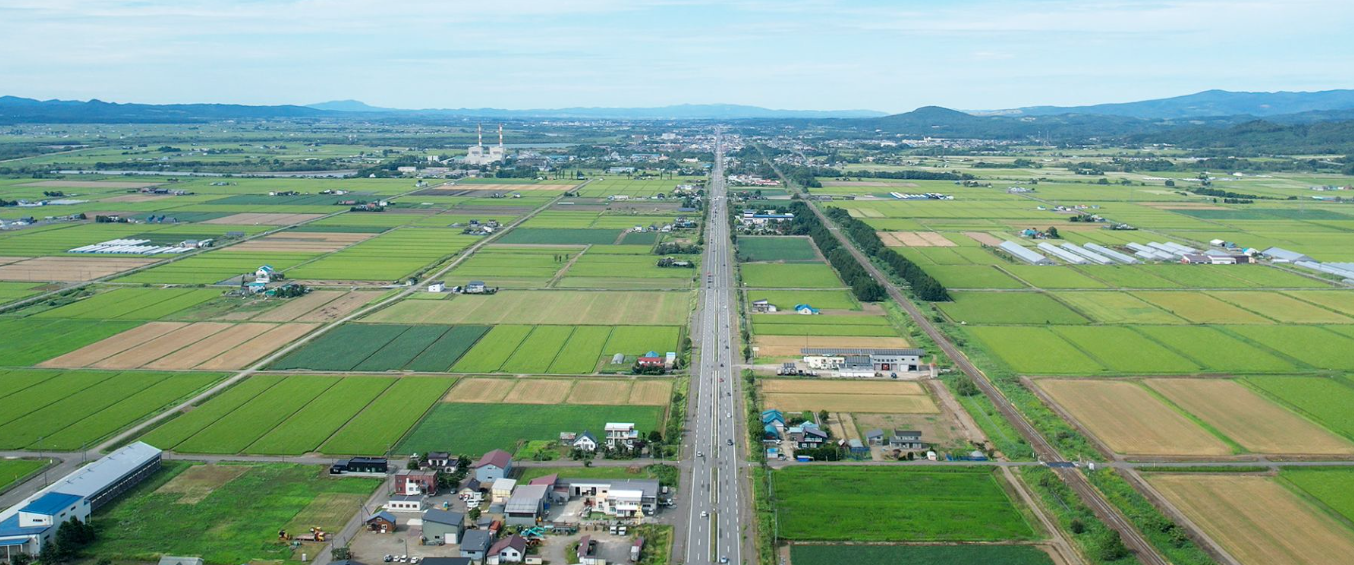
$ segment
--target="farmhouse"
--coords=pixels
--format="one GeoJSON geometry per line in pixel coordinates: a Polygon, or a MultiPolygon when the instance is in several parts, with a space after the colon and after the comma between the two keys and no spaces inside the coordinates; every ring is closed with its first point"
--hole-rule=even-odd
{"type": "Polygon", "coordinates": [[[331,465],[329,473],[334,475],[352,473],[378,473],[385,474],[388,470],[388,462],[386,458],[363,457],[355,457],[353,458],[340,460],[331,465]]]}
{"type": "Polygon", "coordinates": [[[588,453],[595,452],[598,446],[596,438],[589,432],[585,430],[582,433],[578,434],[571,444],[572,448],[588,453]]]}
{"type": "Polygon", "coordinates": [[[502,450],[493,450],[483,455],[478,461],[471,465],[477,480],[482,484],[488,484],[506,476],[512,471],[512,459],[510,454],[502,450]]]}
{"type": "Polygon", "coordinates": [[[464,530],[464,514],[436,509],[431,509],[424,513],[422,521],[422,540],[425,545],[458,544],[464,530]]]}
{"type": "Polygon", "coordinates": [[[870,445],[882,445],[884,442],[884,431],[881,429],[873,429],[866,432],[865,436],[866,438],[866,442],[870,445]]]}
{"type": "Polygon", "coordinates": [[[388,512],[382,511],[371,517],[366,520],[365,524],[368,530],[375,533],[394,533],[396,526],[396,518],[388,512]]]}
{"type": "Polygon", "coordinates": [[[489,551],[489,555],[497,558],[499,563],[517,563],[522,562],[526,554],[527,542],[525,538],[515,534],[502,539],[493,545],[489,551]]]}
{"type": "Polygon", "coordinates": [[[429,467],[450,472],[456,471],[456,465],[457,459],[447,452],[429,452],[425,458],[425,464],[429,467]]]}
{"type": "Polygon", "coordinates": [[[610,448],[616,448],[618,444],[628,448],[632,448],[635,441],[639,439],[639,433],[635,428],[634,423],[605,423],[606,444],[610,448]]]}
{"type": "Polygon", "coordinates": [[[464,293],[469,294],[483,294],[487,292],[487,287],[483,281],[469,281],[464,289],[464,293]]]}
{"type": "Polygon", "coordinates": [[[752,301],[752,308],[755,313],[773,313],[778,311],[777,307],[768,301],[770,300],[762,299],[752,301]]]}
{"type": "Polygon", "coordinates": [[[787,434],[788,438],[793,442],[797,448],[804,449],[809,449],[821,447],[827,441],[828,437],[827,433],[821,430],[817,424],[810,422],[805,423],[789,428],[787,434]]]}
{"type": "Polygon", "coordinates": [[[255,274],[255,282],[267,283],[271,281],[271,277],[274,275],[275,271],[273,267],[269,265],[263,265],[256,269],[255,274]]]}
{"type": "Polygon", "coordinates": [[[548,488],[546,485],[524,485],[516,488],[506,503],[504,509],[506,525],[523,525],[528,526],[535,525],[538,519],[543,513],[545,508],[544,503],[548,488]]]}
{"type": "Polygon", "coordinates": [[[122,493],[137,485],[160,468],[162,451],[142,442],[136,442],[115,451],[89,465],[75,471],[0,513],[0,547],[6,560],[12,562],[14,554],[38,555],[53,540],[60,526],[71,519],[89,520],[90,515],[122,493]]]}
{"type": "Polygon", "coordinates": [[[925,448],[921,440],[921,432],[913,430],[894,430],[892,435],[889,439],[889,446],[899,449],[918,450],[925,448]]]}
{"type": "Polygon", "coordinates": [[[431,293],[439,293],[444,292],[446,287],[444,281],[434,281],[427,286],[427,291],[431,293]]]}
{"type": "Polygon", "coordinates": [[[637,359],[637,365],[641,367],[663,367],[665,364],[664,359],[658,355],[656,351],[651,351],[637,359]]]}
{"type": "Polygon", "coordinates": [[[462,537],[460,544],[460,556],[474,560],[483,562],[493,542],[493,536],[488,529],[476,529],[466,531],[462,537]]]}
{"type": "Polygon", "coordinates": [[[420,495],[436,496],[438,488],[437,471],[405,470],[397,471],[394,480],[395,493],[401,495],[420,495]]]}

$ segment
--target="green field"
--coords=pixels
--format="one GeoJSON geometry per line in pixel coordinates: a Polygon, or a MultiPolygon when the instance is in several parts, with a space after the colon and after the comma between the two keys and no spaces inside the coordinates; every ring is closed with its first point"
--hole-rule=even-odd
{"type": "Polygon", "coordinates": [[[1255,342],[1298,359],[1307,364],[1320,369],[1354,370],[1354,356],[1349,353],[1354,350],[1354,341],[1324,328],[1305,326],[1229,326],[1227,329],[1255,342]]]}
{"type": "Polygon", "coordinates": [[[952,302],[937,303],[938,307],[952,319],[973,324],[1029,324],[1042,325],[1065,324],[1086,324],[1089,320],[1046,294],[1029,292],[956,292],[951,294],[952,302]]]}
{"type": "Polygon", "coordinates": [[[1207,326],[1136,326],[1136,330],[1161,343],[1166,344],[1210,370],[1233,372],[1269,372],[1293,370],[1293,364],[1264,349],[1251,345],[1216,328],[1207,326]],[[1246,355],[1236,355],[1235,351],[1246,351],[1246,355]]]}
{"type": "Polygon", "coordinates": [[[1337,468],[1322,469],[1318,468],[1285,468],[1280,472],[1280,477],[1336,512],[1345,520],[1354,522],[1354,473],[1347,469],[1337,468]]]}
{"type": "Polygon", "coordinates": [[[434,372],[444,372],[489,329],[484,326],[445,326],[441,325],[419,326],[376,324],[345,324],[323,335],[274,363],[273,369],[303,369],[323,371],[367,371],[414,370],[434,372]]]}
{"type": "Polygon", "coordinates": [[[1186,358],[1126,327],[1100,326],[1087,327],[1053,326],[1053,330],[1067,341],[1100,361],[1112,371],[1130,373],[1167,373],[1186,374],[1195,372],[1201,367],[1186,358]]]}
{"type": "Polygon", "coordinates": [[[1103,366],[1069,343],[1059,335],[1047,328],[989,326],[965,328],[968,332],[981,341],[997,356],[1007,363],[1013,370],[1025,374],[1074,374],[1097,373],[1105,370],[1103,366]]]}
{"type": "Polygon", "coordinates": [[[822,263],[802,264],[752,263],[742,265],[741,269],[744,286],[752,288],[840,288],[845,286],[830,266],[822,263]]]}
{"type": "Polygon", "coordinates": [[[480,240],[475,236],[463,235],[453,230],[422,228],[402,228],[395,229],[325,256],[317,260],[286,271],[287,277],[294,280],[325,280],[394,281],[430,265],[445,257],[450,256],[480,240]]]}
{"type": "Polygon", "coordinates": [[[522,290],[505,290],[492,295],[482,296],[464,295],[433,303],[406,300],[368,316],[365,321],[393,323],[486,324],[535,324],[656,325],[684,324],[691,310],[692,292],[620,291],[605,292],[552,290],[546,291],[522,290]]]}
{"type": "Polygon", "coordinates": [[[826,466],[799,466],[773,471],[781,538],[789,540],[858,541],[983,541],[1033,539],[1036,534],[1012,501],[993,469],[966,467],[893,469],[887,468],[826,466]]]}
{"type": "Polygon", "coordinates": [[[1294,407],[1309,417],[1330,429],[1347,437],[1354,438],[1354,391],[1354,384],[1348,381],[1325,377],[1267,376],[1253,376],[1244,378],[1245,382],[1294,407]]]}
{"type": "Polygon", "coordinates": [[[268,265],[283,271],[316,257],[316,253],[235,251],[228,248],[194,256],[119,278],[114,281],[120,283],[187,284],[212,284],[248,273],[252,274],[259,266],[268,265]]]}
{"type": "Polygon", "coordinates": [[[633,422],[643,435],[660,427],[664,411],[663,407],[647,406],[545,405],[523,404],[439,403],[397,448],[398,453],[425,453],[429,451],[449,450],[474,457],[495,449],[514,451],[519,440],[557,440],[561,431],[581,432],[587,429],[597,434],[607,422],[633,422]]]}
{"type": "Polygon", "coordinates": [[[299,455],[316,451],[336,455],[381,455],[402,436],[450,387],[454,378],[409,378],[403,379],[301,375],[292,376],[258,375],[251,377],[148,433],[143,440],[159,447],[183,452],[229,454],[242,452],[272,455],[299,455]]]}
{"type": "Polygon", "coordinates": [[[119,288],[92,296],[67,305],[37,313],[34,318],[59,318],[119,320],[157,320],[221,296],[221,291],[208,289],[187,289],[119,288]]]}
{"type": "Polygon", "coordinates": [[[16,367],[29,366],[64,354],[138,326],[138,322],[51,319],[47,320],[25,319],[0,319],[0,365],[16,367]]]}
{"type": "Polygon", "coordinates": [[[849,291],[843,290],[755,290],[746,292],[748,302],[765,299],[781,310],[790,310],[798,304],[806,304],[821,310],[861,310],[861,305],[851,295],[849,291]]]}
{"type": "Polygon", "coordinates": [[[79,371],[61,372],[22,371],[0,375],[0,405],[7,407],[0,416],[0,449],[18,449],[79,450],[168,407],[222,378],[222,374],[79,371]]]}
{"type": "Polygon", "coordinates": [[[380,479],[347,477],[331,479],[321,466],[282,464],[225,464],[249,467],[245,473],[220,485],[202,485],[213,490],[197,503],[182,503],[185,492],[161,489],[196,464],[166,460],[163,470],[119,498],[96,515],[92,523],[101,531],[97,541],[87,549],[95,554],[126,561],[154,561],[161,555],[195,555],[214,565],[231,565],[261,560],[293,560],[293,550],[286,542],[277,540],[279,528],[296,534],[316,525],[331,533],[339,531],[361,503],[379,486],[380,479]]]}
{"type": "Polygon", "coordinates": [[[951,564],[1031,565],[1054,565],[1053,561],[1047,553],[1035,546],[1024,545],[803,545],[791,545],[790,554],[794,565],[928,565],[951,564]]]}
{"type": "Polygon", "coordinates": [[[1113,324],[1183,324],[1187,322],[1128,293],[1108,291],[1090,291],[1086,292],[1056,292],[1054,296],[1089,317],[1095,322],[1113,324]]]}
{"type": "Polygon", "coordinates": [[[616,243],[621,234],[620,229],[580,229],[558,228],[540,228],[528,227],[524,225],[513,229],[497,241],[506,244],[539,244],[562,245],[581,245],[585,244],[604,245],[616,243]]]}
{"type": "Polygon", "coordinates": [[[737,256],[740,261],[749,262],[818,262],[819,258],[811,239],[803,237],[743,236],[737,239],[737,256]]]}
{"type": "Polygon", "coordinates": [[[852,315],[804,315],[788,314],[753,314],[752,319],[754,332],[760,335],[852,336],[897,337],[898,333],[887,318],[880,316],[852,315]]]}
{"type": "Polygon", "coordinates": [[[23,479],[46,466],[49,460],[31,459],[0,459],[0,493],[3,493],[23,479]]]}
{"type": "Polygon", "coordinates": [[[1137,292],[1132,295],[1193,323],[1206,324],[1272,324],[1270,320],[1201,292],[1137,292]]]}

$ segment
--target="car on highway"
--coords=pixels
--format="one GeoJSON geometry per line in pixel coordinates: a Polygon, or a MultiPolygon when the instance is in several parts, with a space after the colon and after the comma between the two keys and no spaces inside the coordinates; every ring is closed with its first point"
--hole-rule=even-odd
{"type": "Polygon", "coordinates": [[[732,439],[727,439],[727,445],[731,446],[735,444],[734,443],[732,439]]]}
{"type": "Polygon", "coordinates": [[[708,516],[708,512],[706,511],[701,511],[700,516],[702,518],[707,518],[708,516]]]}

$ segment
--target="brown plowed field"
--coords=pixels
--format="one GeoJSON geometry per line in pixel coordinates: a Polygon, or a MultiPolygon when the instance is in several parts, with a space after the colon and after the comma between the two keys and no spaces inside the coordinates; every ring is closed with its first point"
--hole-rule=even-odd
{"type": "Polygon", "coordinates": [[[105,369],[135,369],[205,339],[230,327],[231,324],[206,322],[189,325],[94,363],[91,367],[105,369]]]}
{"type": "Polygon", "coordinates": [[[1184,514],[1241,563],[1259,565],[1277,564],[1324,565],[1349,562],[1354,552],[1354,536],[1350,529],[1269,477],[1252,475],[1178,474],[1153,474],[1147,474],[1147,480],[1184,514]]]}
{"type": "Polygon", "coordinates": [[[988,233],[983,232],[967,231],[962,234],[981,244],[992,246],[999,246],[1004,241],[988,233]]]}
{"type": "Polygon", "coordinates": [[[508,379],[472,378],[460,379],[444,398],[445,402],[495,403],[502,401],[518,382],[508,379]]]}
{"type": "Polygon", "coordinates": [[[1123,381],[1094,380],[1039,379],[1035,383],[1076,420],[1115,452],[1136,455],[1231,455],[1231,449],[1227,444],[1173,409],[1135,383],[1123,381]]]}
{"type": "Polygon", "coordinates": [[[649,405],[662,406],[668,404],[672,394],[673,382],[665,380],[639,380],[634,383],[630,393],[629,404],[634,405],[649,405]]]}
{"type": "Polygon", "coordinates": [[[40,367],[79,368],[91,365],[106,358],[174,331],[188,324],[173,322],[151,322],[118,334],[39,364],[40,367]]]}
{"type": "Polygon", "coordinates": [[[316,328],[317,324],[307,324],[293,323],[280,325],[273,329],[194,368],[198,370],[235,370],[242,369],[278,349],[287,345],[316,328]]]}
{"type": "Polygon", "coordinates": [[[325,214],[295,214],[273,213],[241,213],[208,220],[201,223],[208,224],[231,225],[264,225],[283,226],[290,225],[322,217],[325,214]]]}
{"type": "Polygon", "coordinates": [[[1282,454],[1345,455],[1354,454],[1354,444],[1297,415],[1270,401],[1235,381],[1220,379],[1148,379],[1146,383],[1173,402],[1249,450],[1257,453],[1282,454]]]}
{"type": "Polygon", "coordinates": [[[582,380],[576,381],[565,402],[572,404],[603,405],[620,405],[627,404],[631,395],[632,381],[620,379],[612,380],[582,380]]]}
{"type": "Polygon", "coordinates": [[[90,257],[38,257],[0,266],[0,280],[30,282],[82,282],[118,273],[159,261],[157,259],[90,257]]]}
{"type": "Polygon", "coordinates": [[[839,337],[817,336],[755,336],[754,341],[759,357],[801,357],[801,348],[906,348],[911,347],[906,340],[896,337],[839,337]]]}
{"type": "Polygon", "coordinates": [[[144,369],[163,370],[183,370],[190,369],[260,335],[276,327],[269,324],[238,324],[215,335],[211,339],[194,347],[182,349],[146,365],[144,369]]]}
{"type": "Polygon", "coordinates": [[[292,321],[301,322],[328,322],[336,320],[360,308],[385,293],[381,291],[352,291],[336,299],[298,317],[292,321]]]}
{"type": "Polygon", "coordinates": [[[504,398],[503,402],[508,403],[537,404],[560,404],[567,398],[574,383],[572,380],[520,380],[510,393],[504,398]]]}
{"type": "Polygon", "coordinates": [[[262,322],[285,322],[292,321],[299,317],[336,299],[344,294],[342,291],[314,291],[304,296],[295,298],[281,305],[254,315],[252,320],[262,322]]]}

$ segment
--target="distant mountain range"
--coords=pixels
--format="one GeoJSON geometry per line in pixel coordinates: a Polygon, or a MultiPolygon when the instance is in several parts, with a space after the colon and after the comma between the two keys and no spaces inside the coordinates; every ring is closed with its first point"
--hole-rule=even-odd
{"type": "Polygon", "coordinates": [[[326,111],[364,113],[393,113],[407,115],[432,115],[511,118],[618,119],[660,120],[669,119],[706,119],[721,120],[771,118],[803,119],[844,118],[861,118],[882,117],[888,113],[869,110],[830,110],[826,111],[769,109],[754,106],[725,104],[687,104],[656,107],[578,107],[547,109],[525,109],[517,110],[490,108],[424,109],[413,110],[388,108],[372,106],[356,100],[340,100],[307,105],[306,107],[326,111]]]}
{"type": "Polygon", "coordinates": [[[1313,92],[1237,92],[1221,90],[1209,90],[1189,95],[1133,102],[1064,107],[1056,106],[1036,106],[1004,110],[971,112],[977,115],[1037,116],[1073,114],[1108,115],[1148,119],[1179,119],[1232,116],[1246,116],[1263,117],[1303,113],[1354,109],[1354,90],[1332,90],[1313,92]]]}
{"type": "Polygon", "coordinates": [[[10,96],[0,96],[0,123],[40,123],[44,122],[63,123],[81,122],[102,123],[165,123],[207,121],[227,119],[265,119],[319,117],[325,115],[325,111],[299,106],[284,105],[274,106],[258,106],[227,104],[173,104],[161,105],[105,102],[95,99],[89,101],[39,100],[10,96]]]}

